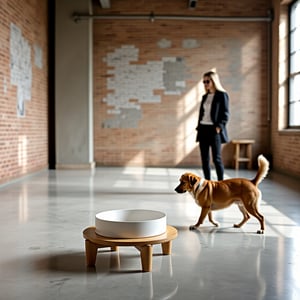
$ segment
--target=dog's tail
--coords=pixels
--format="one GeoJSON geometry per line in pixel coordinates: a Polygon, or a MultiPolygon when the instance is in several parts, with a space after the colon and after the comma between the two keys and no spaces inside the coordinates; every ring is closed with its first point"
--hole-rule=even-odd
{"type": "Polygon", "coordinates": [[[258,186],[266,176],[268,172],[269,168],[269,162],[263,155],[259,155],[258,158],[258,170],[255,178],[250,181],[255,185],[258,186]]]}

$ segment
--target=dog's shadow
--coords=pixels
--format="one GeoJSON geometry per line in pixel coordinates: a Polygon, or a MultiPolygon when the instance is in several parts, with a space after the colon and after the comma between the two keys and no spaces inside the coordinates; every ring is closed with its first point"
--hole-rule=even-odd
{"type": "Polygon", "coordinates": [[[192,230],[187,226],[178,226],[174,225],[177,229],[179,234],[183,240],[188,236],[185,235],[192,235],[198,239],[202,247],[207,248],[215,247],[217,245],[221,246],[224,242],[226,243],[230,243],[230,241],[234,241],[234,243],[238,243],[247,247],[252,243],[253,239],[257,242],[257,236],[259,236],[259,241],[263,244],[259,245],[263,248],[264,240],[264,235],[259,235],[255,232],[247,232],[240,228],[236,228],[232,225],[233,226],[217,226],[219,227],[208,225],[202,225],[197,228],[192,230]],[[229,237],[232,236],[232,238],[229,237]]]}
{"type": "Polygon", "coordinates": [[[211,225],[205,226],[201,226],[195,229],[190,229],[190,226],[184,226],[180,225],[180,226],[173,225],[178,231],[179,233],[190,232],[197,234],[201,234],[208,233],[212,234],[221,233],[240,233],[238,234],[244,233],[244,231],[240,229],[236,228],[233,227],[235,226],[228,226],[224,227],[216,226],[209,226],[211,225]]]}

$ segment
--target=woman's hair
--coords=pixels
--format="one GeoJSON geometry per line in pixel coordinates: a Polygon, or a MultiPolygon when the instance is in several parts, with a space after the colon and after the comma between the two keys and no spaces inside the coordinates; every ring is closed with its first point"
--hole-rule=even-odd
{"type": "Polygon", "coordinates": [[[219,76],[215,70],[211,70],[209,71],[205,73],[204,73],[203,77],[209,77],[213,82],[216,89],[216,90],[226,92],[226,91],[223,87],[220,81],[219,76]]]}

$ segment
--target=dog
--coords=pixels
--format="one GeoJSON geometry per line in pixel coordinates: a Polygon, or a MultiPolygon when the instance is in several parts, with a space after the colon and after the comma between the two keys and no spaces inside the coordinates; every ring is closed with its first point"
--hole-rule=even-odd
{"type": "Polygon", "coordinates": [[[255,178],[251,180],[242,178],[235,178],[218,181],[207,180],[192,173],[185,173],[180,178],[180,184],[174,189],[178,193],[182,193],[189,192],[193,197],[197,205],[201,206],[201,212],[198,220],[196,224],[189,227],[190,230],[196,230],[202,223],[208,214],[209,221],[214,225],[218,227],[218,223],[213,220],[212,211],[222,209],[228,207],[233,203],[237,204],[243,215],[243,220],[238,224],[234,224],[234,228],[241,228],[250,218],[250,214],[256,218],[260,224],[260,229],[256,231],[259,234],[263,234],[265,229],[264,217],[258,210],[258,206],[261,199],[261,192],[258,188],[258,186],[267,175],[269,168],[269,161],[262,155],[258,155],[258,170],[255,178]]]}

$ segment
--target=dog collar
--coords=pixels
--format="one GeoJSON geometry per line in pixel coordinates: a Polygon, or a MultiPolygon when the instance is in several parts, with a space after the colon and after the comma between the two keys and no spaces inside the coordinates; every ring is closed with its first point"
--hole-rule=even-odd
{"type": "Polygon", "coordinates": [[[200,187],[201,188],[203,185],[205,180],[206,179],[202,178],[201,179],[195,190],[196,193],[200,187]]]}

